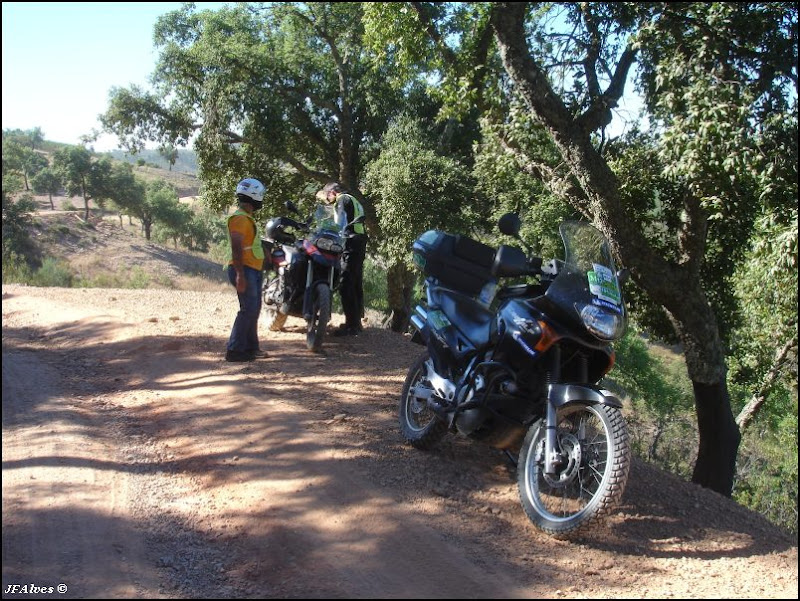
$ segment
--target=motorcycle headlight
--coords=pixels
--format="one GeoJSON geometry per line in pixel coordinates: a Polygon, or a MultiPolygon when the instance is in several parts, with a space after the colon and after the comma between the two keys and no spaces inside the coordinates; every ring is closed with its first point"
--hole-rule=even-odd
{"type": "Polygon", "coordinates": [[[329,238],[325,237],[319,237],[315,242],[315,244],[319,249],[330,252],[339,253],[343,251],[342,245],[329,238]]]}
{"type": "Polygon", "coordinates": [[[626,323],[625,317],[623,315],[611,312],[595,305],[585,305],[580,311],[580,315],[585,326],[592,334],[598,338],[605,340],[614,340],[619,338],[624,334],[626,323]]]}

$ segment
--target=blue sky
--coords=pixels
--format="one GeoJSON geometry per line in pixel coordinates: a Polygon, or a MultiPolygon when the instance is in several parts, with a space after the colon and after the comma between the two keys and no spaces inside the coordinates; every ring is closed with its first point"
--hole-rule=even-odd
{"type": "MultiPolygon", "coordinates": [[[[153,28],[158,16],[180,7],[180,2],[105,3],[63,2],[2,2],[2,129],[41,127],[46,139],[78,145],[80,136],[101,128],[96,116],[107,109],[109,90],[114,86],[147,85],[147,78],[153,70],[157,56],[152,42],[153,28]]],[[[94,146],[96,150],[109,150],[117,147],[116,138],[104,135],[94,146]]],[[[217,8],[225,3],[199,3],[197,8],[217,8]]]]}

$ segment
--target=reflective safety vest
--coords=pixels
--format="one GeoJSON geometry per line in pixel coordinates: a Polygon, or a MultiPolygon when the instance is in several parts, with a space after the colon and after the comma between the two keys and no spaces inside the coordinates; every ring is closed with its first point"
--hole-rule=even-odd
{"type": "MultiPolygon", "coordinates": [[[[253,225],[254,231],[254,236],[250,246],[243,246],[243,263],[246,264],[245,258],[248,250],[257,260],[263,263],[264,255],[264,251],[258,231],[258,227],[252,216],[240,208],[227,218],[227,226],[234,217],[241,216],[248,218],[253,225]]],[[[233,245],[230,236],[230,227],[228,227],[228,235],[230,248],[230,253],[229,264],[233,264],[233,245]]]]}
{"type": "MultiPolygon", "coordinates": [[[[352,195],[346,194],[341,194],[337,196],[336,203],[341,207],[341,211],[344,215],[344,201],[343,197],[349,198],[352,202],[354,214],[353,215],[353,220],[365,215],[364,209],[360,202],[355,199],[352,195]]],[[[353,226],[354,233],[359,234],[366,234],[366,230],[363,223],[358,223],[353,226]]],[[[347,219],[345,215],[344,220],[346,226],[347,219]]]]}

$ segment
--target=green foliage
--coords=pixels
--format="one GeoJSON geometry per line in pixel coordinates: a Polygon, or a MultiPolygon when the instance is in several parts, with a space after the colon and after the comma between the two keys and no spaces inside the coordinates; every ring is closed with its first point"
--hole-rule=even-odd
{"type": "Polygon", "coordinates": [[[195,131],[199,171],[205,186],[203,197],[208,206],[221,211],[231,205],[235,183],[243,177],[254,177],[266,184],[269,193],[265,201],[265,212],[280,211],[283,201],[307,195],[310,180],[318,184],[337,179],[356,190],[361,171],[392,114],[397,111],[399,95],[388,86],[386,69],[370,61],[361,42],[361,3],[279,3],[254,7],[239,5],[216,10],[196,10],[193,4],[165,15],[157,23],[154,38],[161,54],[153,79],[153,92],[134,87],[113,90],[111,105],[102,119],[105,127],[117,133],[130,148],[141,148],[146,139],[164,146],[184,146],[195,131]]]}
{"type": "Polygon", "coordinates": [[[690,475],[694,457],[687,455],[686,441],[696,439],[696,427],[693,423],[693,392],[682,361],[673,359],[668,364],[657,357],[654,347],[650,350],[635,328],[630,328],[624,338],[615,344],[616,364],[605,385],[630,398],[628,421],[630,425],[634,450],[639,455],[669,471],[685,477],[690,475]]]}
{"type": "Polygon", "coordinates": [[[87,148],[80,146],[67,146],[55,152],[53,159],[53,165],[69,196],[80,196],[84,199],[85,219],[89,219],[89,203],[92,199],[102,208],[107,200],[113,199],[114,193],[112,170],[112,164],[108,157],[98,158],[87,148]]]}
{"type": "Polygon", "coordinates": [[[397,120],[384,135],[381,155],[368,166],[365,175],[365,190],[374,200],[382,236],[378,248],[380,253],[389,259],[390,263],[404,262],[410,266],[410,246],[419,235],[430,228],[467,233],[476,223],[473,198],[474,181],[469,170],[454,159],[436,154],[434,142],[426,136],[424,124],[416,119],[404,117],[397,120]]]}
{"type": "Polygon", "coordinates": [[[491,87],[497,82],[487,75],[492,61],[488,3],[429,3],[371,2],[364,5],[365,40],[372,52],[377,63],[388,67],[389,80],[396,89],[405,88],[411,82],[424,85],[428,94],[437,100],[437,119],[461,119],[484,107],[486,96],[492,93],[491,87]],[[438,35],[429,35],[439,24],[443,24],[438,35]]]}
{"type": "Polygon", "coordinates": [[[202,252],[208,252],[213,244],[225,243],[227,240],[227,233],[223,219],[217,214],[209,210],[205,210],[197,214],[193,214],[185,229],[183,237],[185,245],[191,250],[196,250],[202,252]]]}
{"type": "Polygon", "coordinates": [[[14,251],[6,251],[4,247],[2,258],[2,283],[23,283],[29,281],[31,274],[31,268],[23,258],[14,251]]]}
{"type": "Polygon", "coordinates": [[[794,413],[784,415],[777,427],[764,428],[760,427],[752,428],[744,440],[738,463],[737,479],[733,497],[740,503],[764,515],[773,522],[788,529],[796,534],[798,530],[798,496],[797,492],[798,474],[797,434],[798,430],[797,406],[795,397],[794,413]]]}
{"type": "Polygon", "coordinates": [[[61,189],[62,185],[60,176],[53,168],[45,168],[38,173],[31,181],[34,191],[39,194],[47,194],[50,198],[52,204],[52,195],[57,194],[61,189]]]}
{"type": "Polygon", "coordinates": [[[40,171],[48,166],[48,161],[45,155],[36,148],[42,143],[42,131],[38,127],[31,130],[4,130],[2,139],[3,169],[4,174],[14,172],[18,173],[23,179],[24,187],[26,191],[30,189],[29,183],[31,178],[37,175],[40,171]]]}
{"type": "Polygon", "coordinates": [[[3,188],[2,201],[2,237],[4,249],[8,248],[12,250],[24,240],[27,235],[27,229],[32,222],[32,214],[35,209],[35,205],[29,195],[23,195],[19,200],[14,201],[3,188]]]}
{"type": "MultiPolygon", "coordinates": [[[[2,281],[6,283],[27,281],[37,262],[35,246],[29,232],[33,222],[33,213],[35,209],[35,205],[29,194],[22,194],[17,201],[13,199],[6,185],[11,185],[14,190],[19,182],[14,178],[9,178],[3,172],[2,203],[2,281]]],[[[3,165],[5,170],[5,161],[3,165]]]]}
{"type": "Polygon", "coordinates": [[[68,265],[65,261],[46,256],[43,261],[41,267],[32,273],[26,283],[33,286],[44,287],[72,287],[74,277],[68,265]]]}
{"type": "MultiPolygon", "coordinates": [[[[529,148],[532,154],[552,154],[551,145],[540,128],[530,128],[524,113],[510,110],[505,124],[492,123],[488,118],[482,121],[482,142],[477,146],[474,172],[478,186],[490,209],[488,220],[493,224],[503,213],[516,212],[522,217],[521,236],[539,256],[563,258],[563,244],[558,233],[558,226],[563,220],[579,218],[568,203],[549,192],[538,178],[522,169],[515,156],[505,150],[505,144],[512,143],[529,148]]],[[[494,243],[509,242],[495,235],[494,243]]]]}
{"type": "Polygon", "coordinates": [[[390,310],[388,302],[388,295],[386,275],[386,269],[377,261],[368,255],[364,263],[363,280],[364,296],[366,307],[382,313],[388,313],[390,310]]]}

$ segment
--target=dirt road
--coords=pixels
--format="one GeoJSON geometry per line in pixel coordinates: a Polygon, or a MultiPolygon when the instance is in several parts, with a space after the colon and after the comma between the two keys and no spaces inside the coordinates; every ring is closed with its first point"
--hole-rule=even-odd
{"type": "Polygon", "coordinates": [[[372,327],[359,337],[329,341],[322,355],[307,352],[299,322],[290,322],[287,332],[262,333],[270,358],[247,364],[224,363],[222,353],[234,312],[234,294],[147,290],[49,289],[3,286],[3,598],[582,598],[797,598],[797,539],[726,499],[636,462],[622,505],[605,535],[575,543],[555,541],[537,532],[524,516],[503,454],[453,438],[434,453],[421,453],[403,445],[396,427],[396,400],[407,368],[420,349],[401,336],[372,327]]]}

